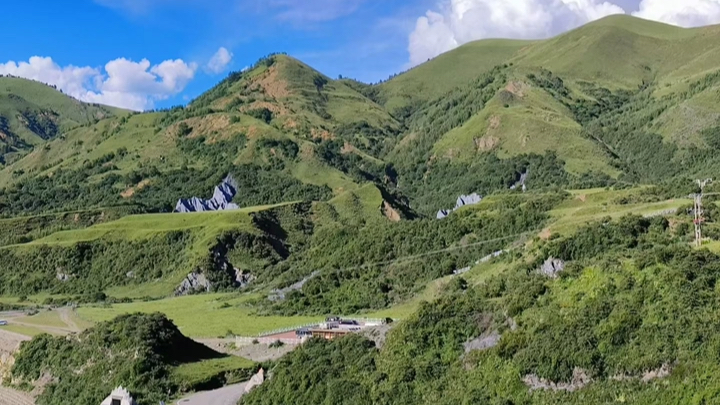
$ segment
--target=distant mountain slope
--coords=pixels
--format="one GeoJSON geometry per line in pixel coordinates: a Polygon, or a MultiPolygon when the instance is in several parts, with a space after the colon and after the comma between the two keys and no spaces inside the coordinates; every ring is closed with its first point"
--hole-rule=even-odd
{"type": "Polygon", "coordinates": [[[37,100],[36,91],[51,91],[54,99],[33,104],[56,112],[66,120],[46,141],[34,133],[14,142],[43,143],[0,169],[0,202],[5,214],[86,209],[130,204],[152,212],[171,209],[179,198],[206,194],[230,171],[244,184],[238,195],[242,206],[310,199],[323,201],[374,182],[386,201],[403,205],[400,210],[412,217],[408,207],[427,216],[454,202],[458,195],[476,192],[483,194],[509,189],[526,172],[530,189],[555,185],[580,187],[603,186],[617,182],[655,182],[720,166],[713,158],[720,117],[714,102],[720,89],[718,42],[713,40],[720,26],[685,29],[625,16],[612,16],[543,41],[486,40],[470,43],[376,86],[347,79],[333,80],[300,61],[281,53],[264,58],[247,70],[234,73],[184,107],[157,112],[102,119],[95,123],[91,113],[106,113],[68,98],[48,87],[33,82],[12,92],[16,112],[21,102],[37,100]]]}
{"type": "Polygon", "coordinates": [[[129,204],[140,205],[144,211],[171,210],[179,198],[208,194],[225,174],[233,173],[241,185],[236,200],[242,206],[300,200],[324,200],[359,187],[362,182],[381,180],[386,165],[380,158],[392,149],[402,129],[401,125],[380,106],[342,81],[334,81],[296,60],[284,55],[273,55],[260,61],[248,71],[234,73],[184,108],[105,119],[69,130],[0,171],[0,187],[6,187],[5,193],[0,191],[0,204],[8,213],[74,210],[129,204]]]}
{"type": "Polygon", "coordinates": [[[395,111],[413,103],[430,99],[440,96],[454,87],[465,83],[490,70],[497,65],[501,65],[516,56],[524,49],[536,43],[532,41],[497,39],[489,39],[469,43],[418,66],[383,83],[378,86],[381,99],[389,111],[395,111]]]}
{"type": "Polygon", "coordinates": [[[471,42],[437,57],[380,85],[383,100],[391,110],[433,98],[501,64],[512,64],[519,68],[546,68],[575,80],[593,80],[612,87],[633,87],[645,80],[661,79],[665,83],[672,83],[709,72],[720,65],[720,43],[716,40],[720,30],[720,26],[715,26],[687,29],[625,15],[612,15],[550,39],[534,41],[500,40],[494,39],[471,42]]]}
{"type": "Polygon", "coordinates": [[[0,164],[5,154],[26,150],[31,146],[52,138],[63,132],[75,127],[88,124],[104,118],[123,113],[123,109],[83,103],[63,94],[54,88],[39,82],[13,77],[0,77],[0,164]]]}

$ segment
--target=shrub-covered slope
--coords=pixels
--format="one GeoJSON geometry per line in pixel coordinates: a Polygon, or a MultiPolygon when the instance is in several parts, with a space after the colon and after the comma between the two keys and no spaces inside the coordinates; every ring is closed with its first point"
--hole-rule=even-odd
{"type": "Polygon", "coordinates": [[[455,277],[436,302],[422,304],[417,312],[392,330],[381,350],[356,336],[328,343],[315,340],[277,365],[274,374],[280,378],[270,381],[243,400],[243,404],[288,404],[332,399],[333,403],[413,404],[495,403],[500,404],[591,404],[624,402],[636,404],[714,402],[718,388],[716,352],[717,304],[715,285],[720,258],[711,252],[691,250],[685,243],[685,231],[671,228],[666,218],[626,217],[618,221],[603,221],[580,229],[576,234],[542,244],[529,261],[504,258],[513,268],[477,287],[455,277]],[[555,279],[537,271],[549,256],[565,260],[565,269],[555,279]],[[338,396],[333,387],[352,387],[349,397],[338,396]],[[475,340],[476,350],[465,344],[475,340]]]}
{"type": "MultiPolygon", "coordinates": [[[[140,405],[148,405],[172,399],[185,390],[197,388],[176,377],[186,374],[173,372],[180,366],[187,368],[192,364],[227,357],[182,335],[176,326],[163,314],[125,314],[111,321],[101,323],[75,337],[55,337],[44,334],[22,344],[11,371],[15,383],[32,384],[39,380],[46,384],[37,400],[38,405],[53,405],[102,402],[114,388],[121,385],[129,390],[140,405]]],[[[244,367],[229,371],[247,377],[252,364],[246,363],[244,367]]]]}

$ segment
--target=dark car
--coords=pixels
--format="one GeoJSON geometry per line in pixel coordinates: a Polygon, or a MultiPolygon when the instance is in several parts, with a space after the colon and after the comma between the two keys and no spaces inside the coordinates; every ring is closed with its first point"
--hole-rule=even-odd
{"type": "Polygon", "coordinates": [[[304,329],[299,329],[295,331],[296,336],[300,337],[305,336],[311,336],[311,333],[309,329],[303,328],[304,329]]]}

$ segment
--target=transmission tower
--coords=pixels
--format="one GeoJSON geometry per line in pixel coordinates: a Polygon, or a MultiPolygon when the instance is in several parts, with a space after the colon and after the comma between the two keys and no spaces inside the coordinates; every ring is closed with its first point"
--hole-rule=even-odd
{"type": "Polygon", "coordinates": [[[707,179],[703,180],[696,180],[696,181],[700,188],[700,193],[694,195],[694,216],[695,238],[695,242],[696,246],[700,247],[702,243],[702,223],[705,221],[704,214],[702,203],[703,192],[706,185],[712,182],[712,179],[707,179]]]}

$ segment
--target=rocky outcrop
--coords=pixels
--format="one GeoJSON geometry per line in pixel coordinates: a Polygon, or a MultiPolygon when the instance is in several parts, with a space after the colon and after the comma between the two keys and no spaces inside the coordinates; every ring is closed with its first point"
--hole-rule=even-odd
{"type": "Polygon", "coordinates": [[[183,213],[194,212],[229,210],[240,208],[235,204],[231,203],[237,192],[237,182],[229,175],[215,188],[213,196],[210,200],[204,200],[197,197],[193,197],[188,199],[180,199],[176,205],[175,212],[183,213]]]}
{"type": "Polygon", "coordinates": [[[202,272],[194,271],[187,276],[175,290],[175,295],[179,296],[186,295],[198,292],[209,292],[211,289],[211,284],[207,278],[202,272]]]}
{"type": "Polygon", "coordinates": [[[238,287],[242,288],[246,287],[252,283],[257,277],[248,271],[242,270],[237,268],[233,268],[235,275],[235,281],[238,287]]]}
{"type": "Polygon", "coordinates": [[[479,350],[486,350],[495,347],[499,342],[501,338],[501,334],[497,331],[493,331],[488,334],[479,337],[468,342],[464,343],[464,349],[466,354],[472,351],[479,350]]]}
{"type": "Polygon", "coordinates": [[[260,369],[248,382],[245,387],[245,393],[249,393],[250,392],[255,388],[260,385],[265,381],[264,370],[265,369],[260,368],[260,369]]]}
{"type": "Polygon", "coordinates": [[[393,208],[391,204],[387,201],[383,201],[383,205],[382,210],[383,214],[391,221],[393,222],[397,222],[401,221],[402,218],[399,212],[393,208]]]}
{"type": "Polygon", "coordinates": [[[583,388],[593,381],[586,371],[580,368],[575,368],[573,371],[573,376],[571,382],[555,382],[541,378],[534,374],[527,375],[523,378],[523,382],[529,387],[531,391],[536,390],[543,390],[562,391],[573,392],[583,388]]]}
{"type": "Polygon", "coordinates": [[[563,271],[565,267],[565,262],[561,260],[550,257],[543,264],[538,271],[542,274],[549,277],[553,278],[557,278],[559,273],[563,271]]]}
{"type": "Polygon", "coordinates": [[[175,289],[175,295],[180,296],[200,292],[210,292],[214,287],[219,289],[232,288],[244,288],[251,284],[256,278],[252,272],[235,267],[227,257],[233,242],[231,237],[223,238],[218,239],[217,243],[211,250],[205,264],[200,266],[186,277],[180,285],[175,289]]]}
{"type": "Polygon", "coordinates": [[[280,289],[274,289],[270,291],[270,293],[267,298],[271,301],[277,301],[284,300],[287,294],[293,291],[301,290],[305,283],[315,277],[321,272],[315,271],[308,276],[297,282],[287,287],[280,289]]]}
{"type": "Polygon", "coordinates": [[[643,382],[643,383],[647,383],[656,379],[661,379],[669,377],[672,371],[672,367],[669,363],[665,363],[659,368],[645,371],[641,376],[636,376],[625,374],[621,374],[610,377],[611,380],[618,381],[639,380],[643,382]]]}
{"type": "Polygon", "coordinates": [[[526,184],[527,177],[529,173],[529,170],[526,170],[525,172],[521,174],[520,179],[514,184],[509,189],[514,190],[518,188],[521,188],[524,193],[527,189],[526,184]]]}
{"type": "Polygon", "coordinates": [[[466,205],[473,205],[477,204],[482,201],[482,196],[475,193],[468,195],[462,195],[458,198],[456,202],[456,206],[451,210],[442,210],[438,211],[437,216],[436,214],[437,219],[442,219],[446,217],[451,213],[466,205]]]}

